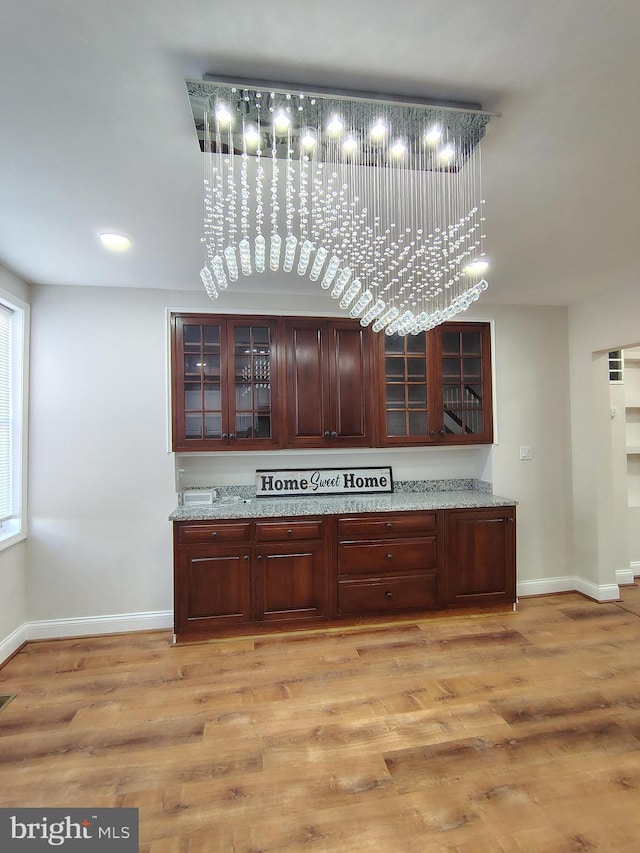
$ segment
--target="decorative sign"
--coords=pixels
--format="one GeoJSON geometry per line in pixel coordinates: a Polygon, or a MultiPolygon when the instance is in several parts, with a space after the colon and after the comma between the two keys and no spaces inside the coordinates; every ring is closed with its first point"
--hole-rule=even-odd
{"type": "Polygon", "coordinates": [[[394,492],[391,467],[374,467],[370,468],[285,469],[267,470],[256,470],[256,497],[290,497],[297,496],[389,493],[394,492]]]}

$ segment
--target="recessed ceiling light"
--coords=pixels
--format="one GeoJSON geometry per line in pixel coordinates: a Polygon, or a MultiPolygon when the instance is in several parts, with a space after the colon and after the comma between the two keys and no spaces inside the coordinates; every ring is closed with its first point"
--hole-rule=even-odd
{"type": "Polygon", "coordinates": [[[425,137],[425,141],[430,144],[437,144],[442,138],[442,131],[438,126],[434,125],[426,132],[425,137]]]}
{"type": "Polygon", "coordinates": [[[99,238],[103,245],[107,248],[114,251],[122,251],[128,249],[131,245],[132,241],[129,237],[121,234],[109,232],[104,232],[99,235],[99,238]]]}
{"type": "Polygon", "coordinates": [[[290,124],[290,119],[288,115],[283,112],[278,112],[274,118],[274,124],[277,129],[283,131],[287,130],[290,124]]]}
{"type": "Polygon", "coordinates": [[[464,267],[464,272],[470,274],[480,274],[485,272],[489,266],[489,262],[485,259],[478,259],[473,261],[464,267]]]}
{"type": "Polygon", "coordinates": [[[215,113],[217,119],[220,124],[228,124],[232,119],[232,114],[228,107],[223,103],[219,103],[216,108],[215,113]]]}
{"type": "Polygon", "coordinates": [[[252,127],[247,127],[244,133],[244,138],[247,145],[257,145],[260,139],[260,135],[256,129],[252,127]]]}
{"type": "Polygon", "coordinates": [[[378,120],[372,127],[370,131],[370,135],[372,139],[376,140],[380,140],[384,138],[387,132],[387,126],[382,120],[378,120]]]}

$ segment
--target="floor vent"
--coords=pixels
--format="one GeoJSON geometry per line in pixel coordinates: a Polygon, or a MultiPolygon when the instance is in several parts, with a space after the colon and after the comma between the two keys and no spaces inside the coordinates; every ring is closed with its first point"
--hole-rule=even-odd
{"type": "Polygon", "coordinates": [[[13,698],[15,698],[15,695],[0,695],[0,711],[6,707],[13,698]]]}

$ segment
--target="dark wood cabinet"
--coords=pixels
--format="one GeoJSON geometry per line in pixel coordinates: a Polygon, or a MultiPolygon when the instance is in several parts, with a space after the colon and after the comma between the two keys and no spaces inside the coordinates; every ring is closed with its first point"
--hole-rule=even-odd
{"type": "Polygon", "coordinates": [[[172,320],[172,372],[173,448],[178,451],[196,451],[222,449],[265,449],[278,447],[281,443],[278,397],[279,387],[278,337],[276,333],[276,321],[259,317],[227,318],[203,315],[173,315],[172,320]]]}
{"type": "Polygon", "coordinates": [[[284,523],[280,520],[257,521],[185,522],[174,525],[174,580],[175,634],[180,635],[199,632],[214,633],[231,632],[246,624],[289,623],[301,624],[328,617],[328,581],[325,538],[325,519],[290,519],[284,523]]]}
{"type": "Polygon", "coordinates": [[[438,534],[438,516],[436,512],[407,513],[384,516],[362,516],[337,519],[337,616],[397,614],[402,612],[435,610],[442,606],[443,596],[441,553],[438,534]]]}
{"type": "Polygon", "coordinates": [[[330,320],[322,321],[289,318],[286,324],[286,381],[285,402],[287,425],[287,445],[291,447],[368,446],[372,444],[371,420],[369,413],[372,396],[370,369],[369,330],[352,321],[330,320]]]}
{"type": "Polygon", "coordinates": [[[175,636],[241,634],[367,619],[391,618],[461,607],[511,606],[515,601],[515,507],[369,513],[350,516],[267,518],[174,523],[174,568],[175,636]]]}
{"type": "Polygon", "coordinates": [[[379,443],[386,446],[401,446],[435,444],[438,436],[434,416],[434,404],[435,371],[432,365],[428,335],[423,332],[417,335],[379,335],[377,341],[377,376],[380,402],[378,423],[379,443]]]}
{"type": "Polygon", "coordinates": [[[433,330],[434,398],[434,422],[440,444],[456,444],[491,443],[493,439],[490,330],[489,323],[447,323],[433,330]]]}
{"type": "Polygon", "coordinates": [[[377,349],[377,376],[380,402],[379,411],[379,444],[387,446],[490,443],[493,439],[492,414],[490,328],[488,323],[447,323],[429,332],[407,337],[380,335],[377,349]]]}
{"type": "Polygon", "coordinates": [[[256,621],[263,622],[307,621],[328,617],[328,581],[326,565],[325,532],[326,522],[322,519],[290,519],[283,521],[258,521],[255,526],[256,554],[256,621]]]}
{"type": "Polygon", "coordinates": [[[446,513],[445,530],[445,558],[446,602],[448,607],[480,606],[494,603],[515,602],[515,506],[495,509],[481,509],[451,510],[446,513]]]}

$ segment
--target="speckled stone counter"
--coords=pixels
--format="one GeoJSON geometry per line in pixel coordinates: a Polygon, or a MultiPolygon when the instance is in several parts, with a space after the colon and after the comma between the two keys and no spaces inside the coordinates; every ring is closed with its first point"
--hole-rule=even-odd
{"type": "Polygon", "coordinates": [[[207,520],[243,518],[288,517],[315,515],[338,515],[377,512],[400,512],[404,511],[467,508],[484,508],[516,506],[515,500],[498,496],[479,488],[460,488],[447,490],[406,491],[400,490],[390,494],[306,497],[302,498],[259,498],[242,495],[228,495],[208,506],[180,506],[169,516],[172,521],[207,520]]]}

